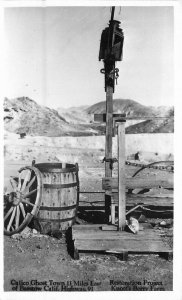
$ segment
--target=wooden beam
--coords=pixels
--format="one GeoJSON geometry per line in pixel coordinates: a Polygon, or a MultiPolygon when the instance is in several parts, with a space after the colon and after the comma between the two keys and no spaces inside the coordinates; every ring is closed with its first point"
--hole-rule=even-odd
{"type": "MultiPolygon", "coordinates": [[[[114,113],[113,116],[114,119],[132,120],[142,120],[140,121],[149,120],[161,120],[170,118],[168,116],[164,117],[146,116],[137,117],[133,116],[134,117],[130,116],[126,116],[125,114],[120,114],[114,113]]],[[[106,122],[106,114],[104,113],[102,114],[94,114],[94,121],[97,122],[102,122],[100,123],[106,122]]]]}
{"type": "MultiPolygon", "coordinates": [[[[109,86],[108,85],[106,92],[106,132],[105,151],[105,159],[112,158],[112,140],[113,122],[113,88],[109,86]]],[[[105,176],[107,177],[111,177],[112,175],[112,170],[110,167],[110,162],[105,162],[105,176]]]]}
{"type": "Polygon", "coordinates": [[[126,223],[126,205],[125,186],[125,122],[122,122],[118,124],[118,192],[119,196],[118,211],[118,229],[119,231],[123,231],[125,227],[126,223]]]}
{"type": "MultiPolygon", "coordinates": [[[[165,195],[159,195],[131,194],[126,194],[126,206],[129,210],[129,208],[134,206],[135,205],[140,204],[143,206],[151,206],[162,207],[166,207],[169,209],[173,209],[174,200],[173,195],[169,194],[165,195]]],[[[86,210],[99,211],[103,211],[105,207],[104,205],[98,205],[94,203],[90,202],[90,205],[80,205],[79,207],[79,211],[81,212],[86,210]]],[[[112,197],[111,201],[113,206],[112,205],[113,210],[112,213],[114,213],[114,208],[119,205],[118,204],[118,193],[110,193],[110,198],[112,195],[112,197]]],[[[102,203],[102,199],[100,202],[102,203]]]]}
{"type": "MultiPolygon", "coordinates": [[[[159,180],[158,178],[157,181],[154,177],[153,179],[147,178],[138,178],[132,177],[134,178],[127,178],[126,181],[126,189],[146,188],[151,188],[160,187],[158,186],[165,188],[173,188],[174,184],[173,183],[173,179],[159,180]]],[[[102,179],[102,188],[103,190],[107,190],[118,189],[118,178],[116,177],[110,178],[112,177],[106,177],[102,179]]]]}
{"type": "Polygon", "coordinates": [[[147,252],[151,253],[168,252],[172,252],[172,249],[168,246],[164,245],[163,241],[160,239],[156,239],[154,234],[153,239],[144,239],[148,237],[146,236],[142,237],[142,239],[137,238],[139,239],[134,238],[135,234],[131,235],[129,240],[126,240],[125,237],[121,240],[116,239],[110,240],[106,240],[99,237],[98,241],[97,239],[79,239],[74,241],[74,243],[76,247],[79,251],[102,251],[114,253],[117,251],[120,252],[125,251],[137,253],[135,252],[147,252]]]}
{"type": "MultiPolygon", "coordinates": [[[[143,206],[148,206],[167,207],[173,207],[173,204],[174,200],[172,195],[160,195],[158,196],[154,195],[136,194],[126,194],[126,206],[141,204],[143,206]]],[[[118,193],[113,193],[112,196],[112,200],[115,205],[117,205],[118,201],[118,193]]]]}
{"type": "MultiPolygon", "coordinates": [[[[112,142],[113,122],[113,89],[111,86],[107,86],[106,89],[106,128],[105,147],[105,158],[108,159],[112,158],[112,142]]],[[[105,219],[107,223],[109,222],[110,206],[110,200],[111,198],[107,195],[105,195],[105,219]]],[[[109,161],[106,161],[105,164],[105,176],[108,177],[112,177],[112,171],[111,166],[109,161]]]]}
{"type": "MultiPolygon", "coordinates": [[[[102,113],[104,114],[94,114],[94,120],[95,122],[99,122],[103,123],[106,122],[106,113],[102,113]]],[[[123,114],[113,114],[113,118],[122,118],[123,116],[123,118],[127,115],[123,114]]]]}

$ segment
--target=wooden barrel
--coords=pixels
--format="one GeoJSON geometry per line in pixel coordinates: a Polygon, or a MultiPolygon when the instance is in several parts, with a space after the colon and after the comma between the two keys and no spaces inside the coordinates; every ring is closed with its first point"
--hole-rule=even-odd
{"type": "Polygon", "coordinates": [[[35,167],[38,168],[41,173],[42,181],[42,194],[39,213],[38,214],[37,219],[40,226],[40,230],[42,234],[52,233],[56,231],[64,231],[74,224],[77,212],[79,201],[79,185],[78,168],[78,164],[48,163],[35,164],[35,167]]]}

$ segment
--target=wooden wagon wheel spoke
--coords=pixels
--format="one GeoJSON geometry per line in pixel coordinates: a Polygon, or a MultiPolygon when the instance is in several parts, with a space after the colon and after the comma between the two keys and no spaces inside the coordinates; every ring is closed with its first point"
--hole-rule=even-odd
{"type": "Polygon", "coordinates": [[[27,187],[27,189],[29,189],[35,181],[36,177],[35,175],[28,184],[27,187]]]}
{"type": "Polygon", "coordinates": [[[30,180],[31,172],[30,170],[27,170],[27,173],[24,179],[23,185],[22,186],[21,191],[25,191],[24,190],[26,187],[27,182],[30,180]]]}
{"type": "Polygon", "coordinates": [[[16,230],[19,226],[20,216],[20,209],[18,205],[16,208],[16,215],[15,228],[16,230]]]}
{"type": "Polygon", "coordinates": [[[15,178],[11,177],[10,180],[11,185],[13,190],[16,191],[17,189],[17,182],[13,179],[15,178]]]}
{"type": "Polygon", "coordinates": [[[24,218],[25,218],[26,214],[25,212],[24,205],[21,203],[19,204],[24,218]]]}
{"type": "Polygon", "coordinates": [[[16,211],[16,207],[14,207],[13,210],[9,223],[7,227],[7,230],[10,230],[10,228],[14,219],[16,211]]]}
{"type": "Polygon", "coordinates": [[[36,189],[33,190],[23,196],[23,198],[27,198],[33,194],[38,190],[36,189]]]}
{"type": "Polygon", "coordinates": [[[25,199],[22,199],[22,202],[33,207],[36,205],[34,204],[33,204],[25,199]]]}
{"type": "Polygon", "coordinates": [[[12,206],[6,214],[4,218],[4,222],[6,220],[13,210],[14,207],[12,206]]]}
{"type": "Polygon", "coordinates": [[[19,173],[18,184],[18,189],[20,192],[21,188],[21,185],[22,173],[19,173]]]}

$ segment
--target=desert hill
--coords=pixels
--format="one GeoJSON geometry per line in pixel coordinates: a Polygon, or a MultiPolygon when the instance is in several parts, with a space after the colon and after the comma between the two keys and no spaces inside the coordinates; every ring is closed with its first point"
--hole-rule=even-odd
{"type": "Polygon", "coordinates": [[[86,128],[82,126],[76,126],[72,125],[63,117],[55,110],[50,108],[39,105],[33,100],[26,97],[22,97],[18,98],[12,99],[5,98],[4,103],[4,124],[5,130],[16,133],[25,133],[31,135],[61,136],[66,135],[93,135],[93,130],[86,128]]]}

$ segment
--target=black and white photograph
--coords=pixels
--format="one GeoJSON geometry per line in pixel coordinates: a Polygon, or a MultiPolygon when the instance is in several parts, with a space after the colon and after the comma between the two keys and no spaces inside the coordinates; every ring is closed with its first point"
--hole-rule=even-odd
{"type": "Polygon", "coordinates": [[[57,292],[61,296],[60,292],[112,292],[112,297],[119,292],[122,298],[128,292],[151,292],[156,292],[174,291],[174,232],[175,218],[174,163],[175,75],[175,8],[172,4],[150,5],[145,1],[140,5],[127,5],[126,1],[108,2],[98,5],[94,2],[87,5],[46,5],[46,1],[41,5],[27,5],[25,1],[20,1],[21,5],[8,5],[4,7],[4,15],[5,81],[3,102],[4,142],[3,224],[4,228],[3,239],[4,253],[3,290],[16,296],[16,292],[57,292]]]}

